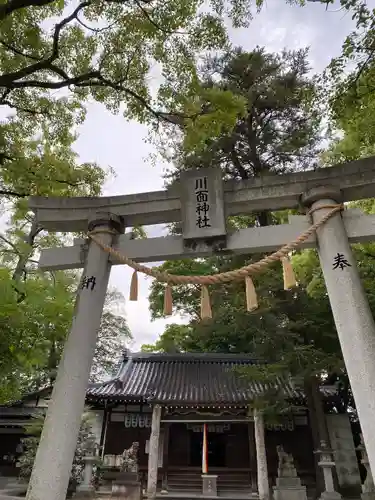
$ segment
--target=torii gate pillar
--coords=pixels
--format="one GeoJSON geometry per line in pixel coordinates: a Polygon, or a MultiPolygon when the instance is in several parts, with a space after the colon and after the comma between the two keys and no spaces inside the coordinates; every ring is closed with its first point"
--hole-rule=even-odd
{"type": "MultiPolygon", "coordinates": [[[[375,324],[350,246],[341,214],[337,213],[318,229],[317,234],[318,251],[336,327],[340,342],[343,355],[358,413],[362,431],[364,436],[372,473],[375,474],[375,434],[374,429],[375,407],[375,324]]],[[[321,189],[314,189],[304,195],[302,200],[304,204],[314,210],[312,215],[314,223],[319,221],[331,208],[318,208],[341,202],[341,193],[321,189]]]]}
{"type": "MultiPolygon", "coordinates": [[[[109,256],[94,243],[90,243],[88,250],[84,272],[77,295],[75,312],[70,333],[66,342],[43,429],[30,480],[26,500],[65,500],[74,455],[83,411],[90,370],[95,349],[110,272],[109,256]]],[[[123,231],[123,225],[121,219],[108,213],[100,213],[89,224],[89,230],[104,230],[100,237],[104,243],[110,246],[115,235],[123,231]]]]}

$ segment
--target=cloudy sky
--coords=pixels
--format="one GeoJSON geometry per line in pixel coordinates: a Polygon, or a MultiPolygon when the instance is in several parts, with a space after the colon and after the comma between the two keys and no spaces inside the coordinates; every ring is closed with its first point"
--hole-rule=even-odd
{"type": "MultiPolygon", "coordinates": [[[[267,50],[277,52],[284,48],[293,49],[310,47],[310,62],[314,72],[322,71],[334,56],[339,54],[342,42],[353,26],[350,15],[337,11],[337,6],[330,6],[328,13],[321,3],[309,3],[303,8],[287,5],[285,0],[266,0],[264,10],[253,19],[249,28],[236,30],[231,29],[230,34],[233,44],[241,46],[247,50],[251,50],[256,46],[264,46],[267,50]]],[[[75,147],[83,162],[90,161],[97,162],[104,167],[109,165],[116,171],[116,178],[106,183],[104,195],[118,195],[157,190],[162,188],[163,182],[162,176],[165,165],[161,164],[153,166],[147,157],[152,151],[152,147],[144,142],[147,132],[146,128],[134,122],[128,122],[121,116],[113,116],[100,105],[93,104],[89,108],[87,119],[80,132],[80,137],[75,147]]],[[[134,338],[133,350],[139,349],[142,344],[154,342],[163,331],[167,321],[161,320],[151,322],[148,306],[148,295],[149,279],[140,276],[140,299],[136,303],[124,303],[124,311],[134,338]]],[[[122,266],[115,266],[112,271],[110,284],[118,289],[127,297],[131,274],[130,270],[122,266]]],[[[167,322],[179,322],[179,318],[173,317],[167,322]]]]}

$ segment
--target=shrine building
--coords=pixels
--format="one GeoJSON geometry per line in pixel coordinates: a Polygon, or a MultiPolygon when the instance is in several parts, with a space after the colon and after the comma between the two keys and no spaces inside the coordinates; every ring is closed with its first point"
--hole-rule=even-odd
{"type": "MultiPolygon", "coordinates": [[[[104,477],[108,480],[115,477],[121,463],[121,454],[135,442],[139,443],[138,465],[145,491],[156,491],[156,495],[171,496],[183,492],[198,496],[202,493],[202,473],[217,476],[217,496],[228,496],[232,499],[256,497],[258,489],[257,460],[262,450],[257,450],[255,433],[264,433],[269,483],[271,488],[275,483],[278,463],[277,446],[281,445],[287,453],[292,455],[297,473],[310,496],[314,496],[317,474],[313,435],[304,393],[292,380],[278,382],[280,393],[290,404],[291,410],[273,424],[266,421],[254,422],[251,402],[265,391],[265,386],[240,374],[240,370],[257,362],[249,356],[236,354],[191,353],[168,354],[131,353],[126,350],[115,377],[105,383],[91,384],[87,390],[86,403],[95,418],[94,429],[103,461],[104,477]],[[156,464],[157,473],[150,471],[149,464],[156,464]]],[[[16,456],[15,451],[24,432],[23,427],[32,413],[46,408],[50,392],[45,390],[36,395],[32,395],[13,405],[0,407],[1,456],[0,473],[11,466],[10,456],[16,456]]],[[[335,453],[337,479],[340,487],[360,487],[358,464],[348,415],[330,414],[325,417],[331,445],[335,453]]],[[[322,400],[335,397],[336,388],[323,385],[320,389],[322,400]]]]}

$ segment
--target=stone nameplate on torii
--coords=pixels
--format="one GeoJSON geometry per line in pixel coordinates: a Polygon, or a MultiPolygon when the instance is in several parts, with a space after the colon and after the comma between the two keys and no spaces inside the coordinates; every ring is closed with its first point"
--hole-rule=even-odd
{"type": "Polygon", "coordinates": [[[205,169],[182,172],[180,182],[181,204],[182,231],[184,240],[188,242],[202,239],[207,241],[211,240],[220,239],[225,243],[226,225],[224,210],[223,184],[222,175],[220,169],[209,168],[205,169]]]}
{"type": "MultiPolygon", "coordinates": [[[[320,227],[301,247],[317,247],[329,298],[363,433],[373,475],[375,471],[375,434],[372,429],[375,410],[375,325],[360,279],[350,243],[375,240],[375,216],[352,211],[340,212],[341,203],[375,196],[375,157],[333,167],[292,174],[257,178],[246,181],[221,182],[218,172],[211,174],[203,169],[192,174],[188,181],[183,180],[170,190],[135,195],[97,198],[30,198],[30,206],[40,227],[49,231],[97,233],[105,248],[114,249],[138,262],[150,262],[212,255],[218,251],[227,254],[275,251],[301,234],[311,224],[306,216],[291,217],[289,225],[239,230],[227,235],[225,244],[218,248],[209,240],[226,237],[225,221],[228,216],[249,214],[254,212],[301,208],[312,213],[313,223],[320,227]],[[184,235],[135,241],[122,234],[128,226],[182,222],[184,235]],[[208,191],[206,206],[196,197],[199,191],[208,191]],[[197,241],[197,246],[187,248],[186,241],[197,241]],[[189,198],[185,207],[184,196],[189,198]]],[[[27,500],[64,500],[83,409],[88,379],[107,289],[112,260],[94,241],[78,241],[71,247],[43,250],[40,259],[40,269],[54,269],[85,268],[84,277],[94,280],[96,286],[79,286],[77,293],[77,302],[72,327],[64,349],[29,485],[27,500]]],[[[148,496],[154,498],[156,491],[157,469],[157,453],[151,452],[149,458],[148,496]]],[[[161,408],[155,405],[152,418],[150,448],[155,451],[160,428],[161,408]]],[[[259,496],[266,495],[269,488],[266,467],[258,463],[259,496]]],[[[264,449],[264,436],[256,434],[257,448],[264,449]]]]}

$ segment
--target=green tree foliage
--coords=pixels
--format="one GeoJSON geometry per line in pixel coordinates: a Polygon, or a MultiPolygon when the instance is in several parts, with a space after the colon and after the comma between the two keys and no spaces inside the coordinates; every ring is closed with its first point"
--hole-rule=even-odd
{"type": "Polygon", "coordinates": [[[199,100],[195,98],[191,103],[199,116],[199,120],[185,120],[182,125],[183,135],[177,135],[174,126],[168,125],[164,138],[162,154],[176,166],[171,173],[171,179],[175,178],[181,169],[209,165],[221,168],[224,178],[243,180],[269,172],[284,173],[294,169],[303,169],[315,166],[320,140],[320,121],[319,108],[312,105],[317,97],[314,79],[308,76],[309,68],[306,50],[285,51],[280,54],[270,54],[260,47],[249,53],[237,49],[231,50],[222,56],[207,58],[200,75],[200,86],[202,90],[199,100]],[[228,95],[234,96],[231,102],[242,103],[242,109],[233,107],[231,120],[222,117],[221,113],[231,114],[225,105],[228,95]]]}
{"type": "Polygon", "coordinates": [[[227,42],[223,18],[229,15],[236,27],[246,25],[249,18],[249,0],[231,2],[213,1],[205,5],[203,1],[169,0],[161,2],[150,0],[141,0],[136,2],[105,0],[96,1],[86,0],[79,3],[48,0],[42,2],[10,0],[2,3],[0,16],[1,74],[0,81],[1,95],[0,104],[16,111],[37,117],[58,113],[63,104],[74,110],[78,110],[84,100],[93,99],[104,104],[110,110],[116,112],[124,105],[126,117],[144,120],[163,116],[157,106],[161,101],[168,112],[183,100],[183,91],[191,92],[194,86],[195,74],[195,59],[200,52],[220,48],[227,42]],[[159,67],[163,81],[156,98],[149,86],[150,72],[155,65],[159,67]],[[65,88],[66,93],[50,93],[65,88]]]}
{"type": "Polygon", "coordinates": [[[325,155],[325,160],[331,164],[348,161],[370,156],[375,153],[375,120],[374,116],[375,104],[375,57],[360,71],[354,71],[349,74],[344,81],[334,84],[334,92],[330,101],[332,133],[334,137],[329,149],[325,155]]]}
{"type": "MultiPolygon", "coordinates": [[[[38,274],[29,278],[25,283],[25,299],[18,303],[18,295],[14,289],[10,271],[4,268],[1,272],[1,298],[2,302],[0,328],[0,375],[2,382],[0,393],[0,402],[4,402],[17,399],[22,392],[35,390],[53,383],[65,340],[70,328],[74,307],[74,297],[77,286],[76,276],[60,272],[54,277],[38,274]]],[[[122,298],[118,292],[108,292],[91,373],[91,381],[97,381],[102,379],[113,371],[119,355],[125,344],[131,337],[124,317],[116,312],[116,306],[122,298]]]]}
{"type": "Polygon", "coordinates": [[[355,23],[355,29],[347,35],[343,44],[340,56],[334,58],[328,68],[327,74],[335,82],[340,84],[342,92],[350,91],[355,92],[363,73],[367,71],[374,63],[374,48],[375,9],[370,7],[364,0],[340,0],[341,8],[352,14],[352,18],[355,23]],[[346,71],[350,67],[350,74],[346,71]]]}
{"type": "MultiPolygon", "coordinates": [[[[72,148],[74,136],[52,138],[47,131],[44,137],[33,140],[18,138],[19,149],[14,161],[5,162],[0,169],[0,184],[6,197],[3,206],[7,210],[8,220],[0,237],[0,257],[2,277],[0,295],[2,305],[0,371],[3,382],[0,397],[2,401],[18,398],[22,391],[37,388],[53,381],[65,338],[70,328],[77,282],[77,274],[61,272],[42,274],[37,270],[37,260],[40,249],[65,243],[69,240],[64,235],[47,233],[38,226],[28,208],[28,195],[53,195],[58,196],[99,195],[107,173],[96,164],[80,164],[72,148]]],[[[101,378],[111,367],[121,345],[130,336],[124,318],[110,307],[110,299],[116,304],[119,298],[114,291],[109,297],[103,319],[92,376],[101,378]]],[[[9,124],[5,125],[17,135],[21,130],[9,124]]]]}
{"type": "Polygon", "coordinates": [[[3,119],[0,126],[0,201],[17,198],[24,211],[28,195],[96,195],[103,181],[103,170],[96,165],[79,165],[72,148],[76,135],[76,128],[86,119],[85,103],[94,101],[101,103],[112,112],[123,112],[127,118],[157,124],[161,120],[170,120],[184,112],[184,102],[197,92],[196,65],[198,57],[203,53],[226,46],[227,40],[224,19],[230,17],[236,26],[245,26],[249,18],[250,0],[231,1],[213,0],[207,3],[202,0],[138,0],[131,2],[124,0],[87,0],[77,3],[57,0],[27,1],[9,0],[0,5],[0,104],[3,119]]]}
{"type": "MultiPolygon", "coordinates": [[[[327,11],[340,12],[344,15],[350,15],[354,23],[354,29],[346,36],[342,45],[342,50],[340,55],[333,58],[327,69],[325,76],[328,80],[324,79],[324,85],[322,89],[325,95],[337,95],[344,94],[349,91],[352,95],[356,95],[361,85],[360,81],[363,74],[367,72],[374,64],[375,18],[375,8],[365,0],[341,0],[337,2],[334,0],[307,0],[308,1],[318,2],[324,5],[327,11]]],[[[304,0],[286,0],[287,4],[306,6],[306,1],[304,0]]],[[[265,4],[264,0],[257,0],[256,5],[258,11],[262,9],[265,4]]]]}
{"type": "Polygon", "coordinates": [[[374,108],[375,48],[375,9],[362,0],[341,0],[342,9],[350,12],[355,23],[355,28],[346,38],[343,45],[341,54],[332,60],[323,77],[323,93],[328,102],[328,108],[330,115],[329,125],[332,141],[328,151],[324,156],[325,163],[332,164],[344,161],[349,161],[374,154],[375,125],[373,112],[374,108]]]}
{"type": "Polygon", "coordinates": [[[171,324],[166,326],[166,328],[164,332],[156,342],[155,344],[146,344],[142,345],[141,350],[144,352],[155,352],[176,353],[180,352],[189,351],[189,344],[191,332],[192,328],[188,325],[171,324]]]}

